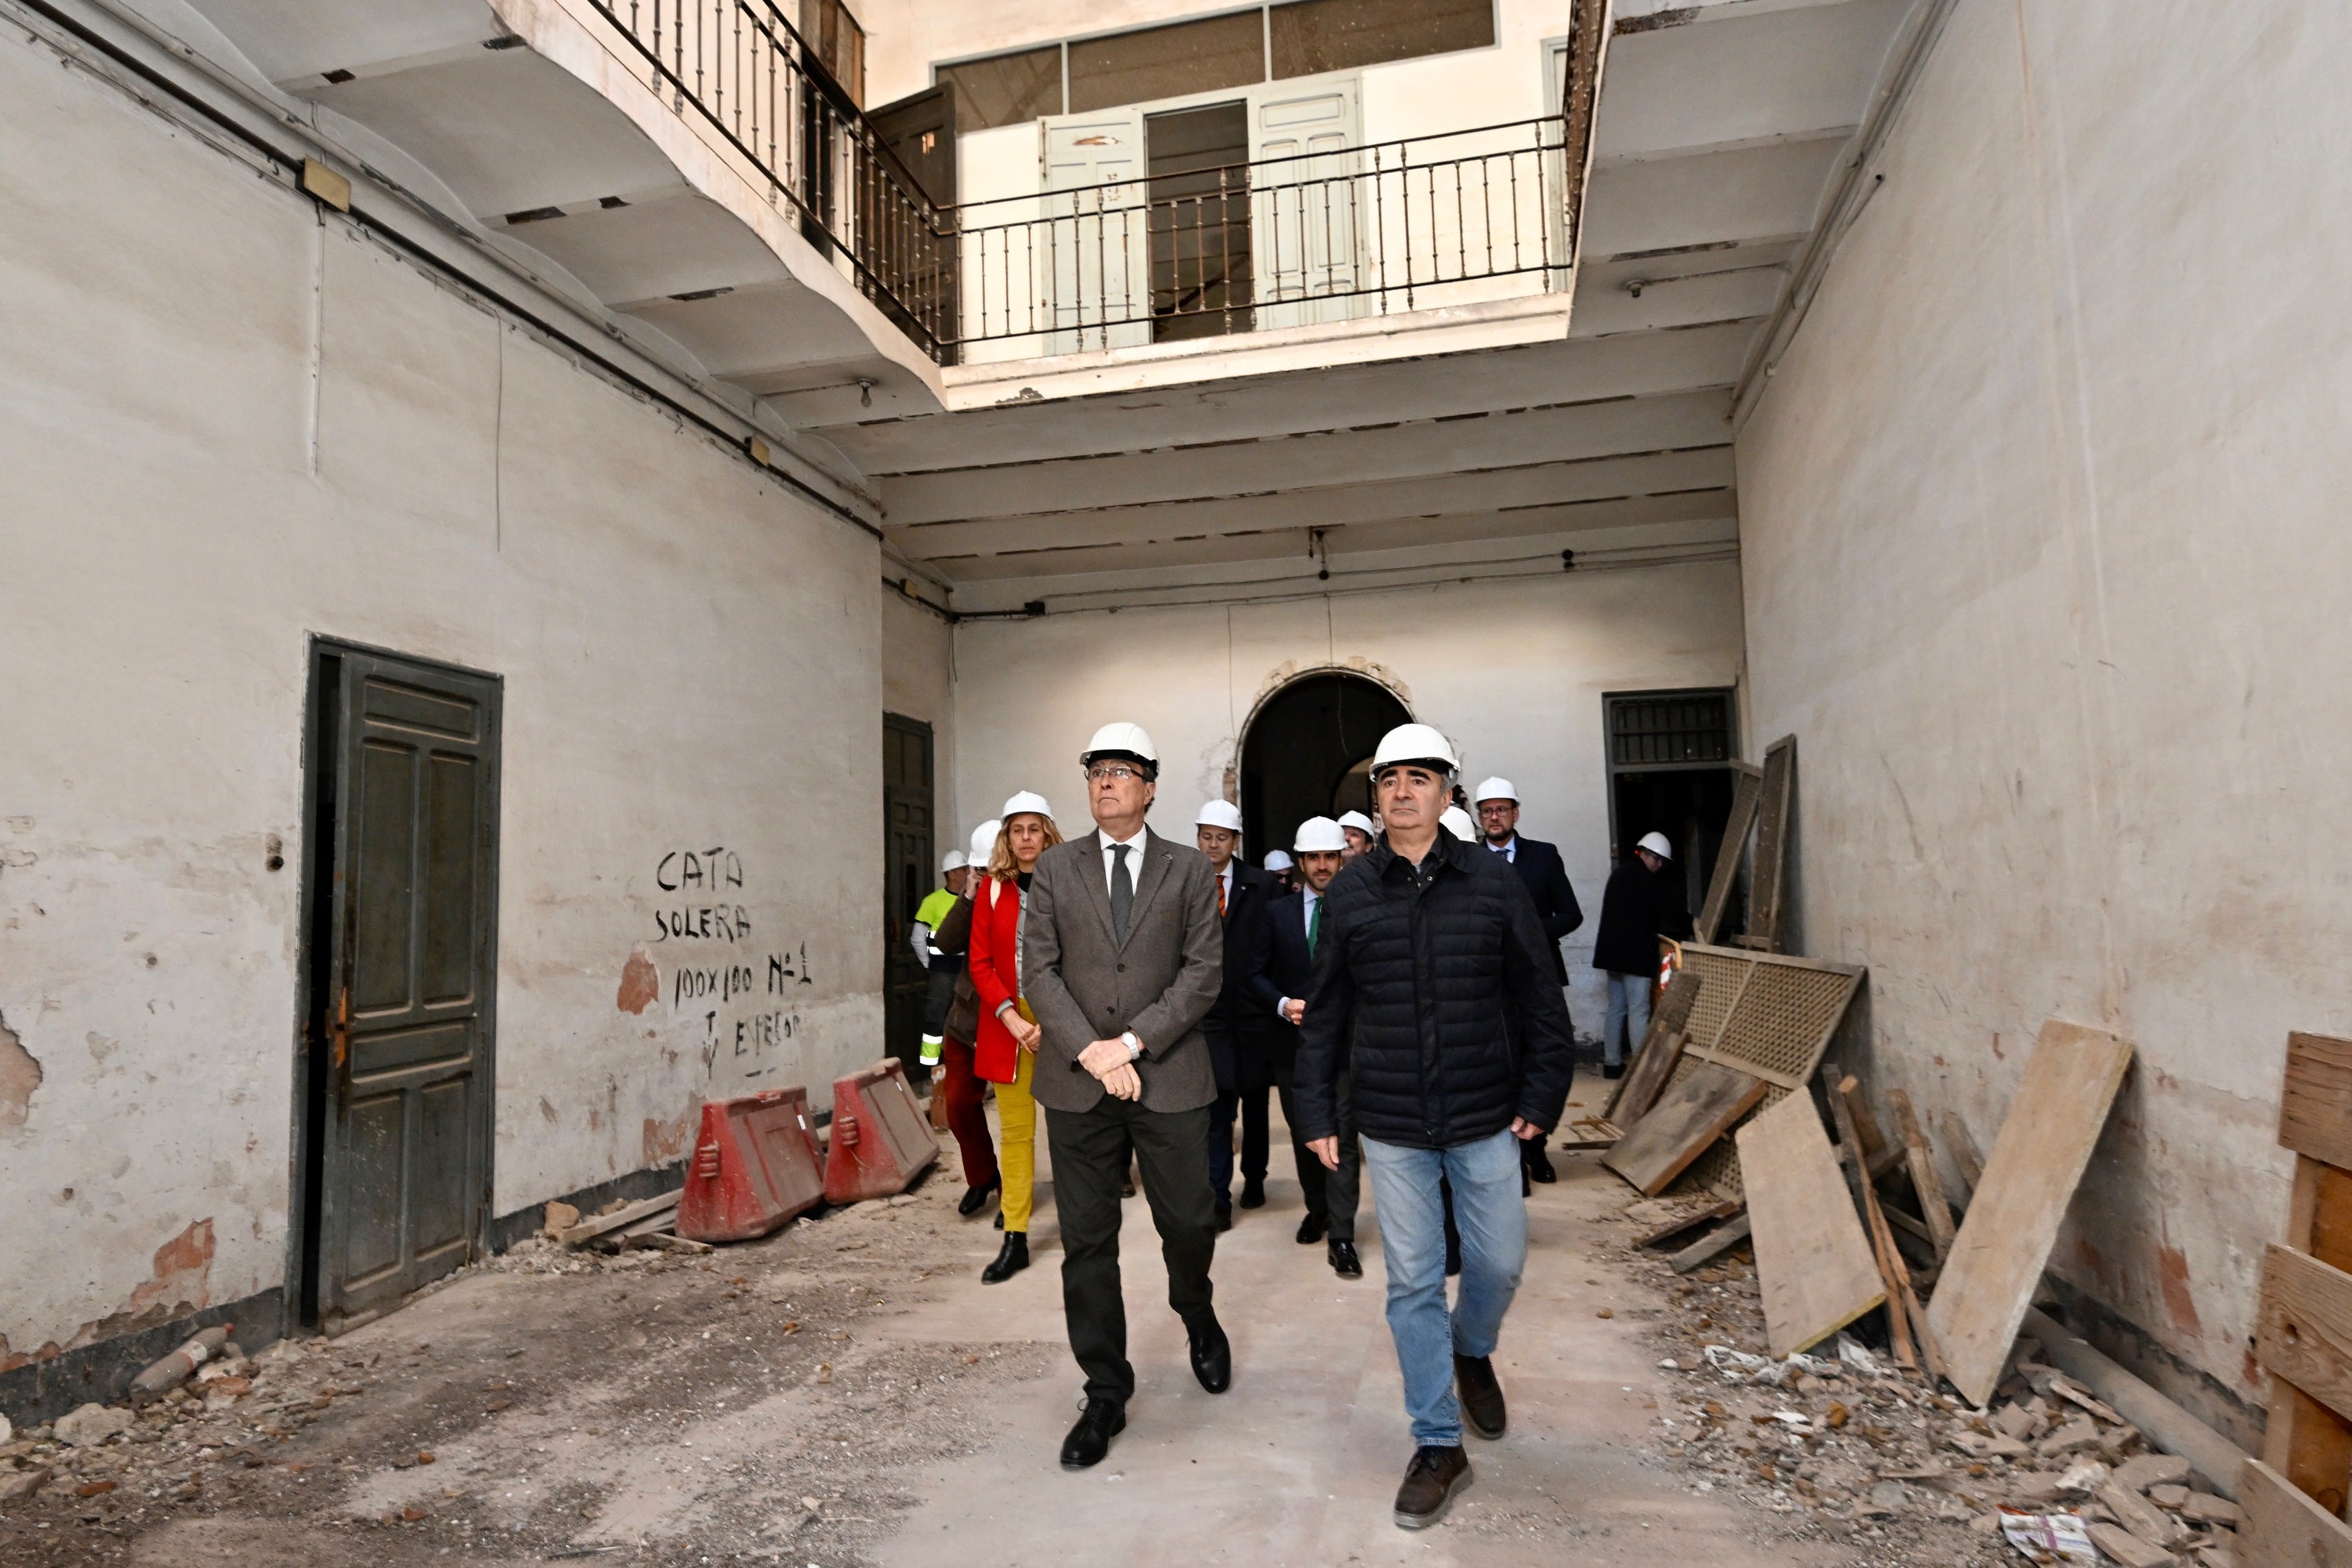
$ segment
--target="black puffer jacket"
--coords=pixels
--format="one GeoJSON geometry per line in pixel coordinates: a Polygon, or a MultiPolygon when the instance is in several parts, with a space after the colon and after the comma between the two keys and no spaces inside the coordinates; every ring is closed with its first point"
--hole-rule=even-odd
{"type": "Polygon", "coordinates": [[[1440,832],[1424,880],[1381,839],[1340,872],[1327,892],[1294,1070],[1300,1137],[1311,1139],[1334,1133],[1333,1079],[1351,1039],[1353,1118],[1362,1135],[1385,1143],[1424,1148],[1454,1146],[1493,1136],[1520,1116],[1549,1131],[1561,1114],[1573,1065],[1568,1016],[1556,976],[1553,951],[1525,884],[1506,859],[1440,832]],[[1509,1020],[1515,1011],[1525,1030],[1524,1055],[1515,1059],[1509,1020]]]}

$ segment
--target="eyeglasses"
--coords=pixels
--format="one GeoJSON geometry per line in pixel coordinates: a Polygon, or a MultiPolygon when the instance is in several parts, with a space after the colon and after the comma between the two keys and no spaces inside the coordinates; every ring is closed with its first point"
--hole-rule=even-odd
{"type": "Polygon", "coordinates": [[[1138,769],[1122,764],[1099,764],[1087,770],[1085,776],[1091,783],[1112,781],[1123,782],[1131,779],[1139,779],[1143,776],[1138,769]]]}

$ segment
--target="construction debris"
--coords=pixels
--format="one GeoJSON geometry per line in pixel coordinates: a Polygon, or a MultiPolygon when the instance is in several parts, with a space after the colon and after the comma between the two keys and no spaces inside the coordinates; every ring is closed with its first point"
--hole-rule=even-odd
{"type": "Polygon", "coordinates": [[[2102,1560],[2085,1531],[2084,1520],[2072,1513],[2035,1514],[2003,1509],[2000,1513],[2000,1525],[2007,1541],[2037,1563],[2070,1563],[2098,1564],[2102,1560]]]}
{"type": "Polygon", "coordinates": [[[199,1331],[175,1350],[141,1371],[131,1385],[130,1401],[135,1406],[142,1406],[180,1385],[226,1347],[234,1325],[221,1324],[199,1331]]]}

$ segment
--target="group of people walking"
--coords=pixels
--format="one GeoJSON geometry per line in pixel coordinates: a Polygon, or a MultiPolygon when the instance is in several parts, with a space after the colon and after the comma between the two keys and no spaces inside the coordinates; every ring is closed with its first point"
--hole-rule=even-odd
{"type": "MultiPolygon", "coordinates": [[[[1508,1416],[1491,1359],[1526,1258],[1528,1183],[1554,1178],[1541,1144],[1562,1113],[1573,1060],[1559,943],[1583,919],[1556,849],[1517,836],[1517,791],[1498,778],[1479,786],[1476,826],[1453,802],[1458,762],[1440,731],[1408,723],[1384,736],[1371,762],[1377,819],[1356,812],[1299,825],[1282,877],[1243,861],[1241,814],[1222,799],[1201,808],[1189,847],[1148,827],[1160,762],[1141,727],[1118,722],[1100,729],[1080,758],[1094,830],[1065,842],[1044,797],[1017,794],[946,868],[948,886],[919,910],[914,939],[933,976],[923,1049],[963,1159],[968,1218],[997,1198],[1003,1242],[982,1279],[998,1283],[1027,1266],[1038,1106],[1053,1155],[1066,1330],[1085,1382],[1085,1408],[1060,1449],[1066,1468],[1097,1464],[1122,1428],[1134,1387],[1118,1258],[1122,1198],[1140,1188],[1153,1218],[1195,1378],[1213,1394],[1231,1386],[1233,1349],[1214,1310],[1211,1268],[1218,1233],[1232,1226],[1237,1123],[1242,1209],[1265,1204],[1271,1091],[1282,1108],[1307,1211],[1297,1232],[1344,1279],[1362,1275],[1353,1230],[1360,1180],[1368,1173],[1380,1215],[1388,1305],[1415,1448],[1395,1501],[1395,1522],[1414,1529],[1440,1520],[1471,1475],[1461,1428],[1499,1439],[1508,1416]],[[994,1085],[1002,1145],[992,1144],[982,1101],[994,1085]]],[[[1665,894],[1612,878],[1602,916],[1671,923],[1665,894]]],[[[1647,842],[1639,872],[1663,886],[1664,861],[1647,842]]]]}

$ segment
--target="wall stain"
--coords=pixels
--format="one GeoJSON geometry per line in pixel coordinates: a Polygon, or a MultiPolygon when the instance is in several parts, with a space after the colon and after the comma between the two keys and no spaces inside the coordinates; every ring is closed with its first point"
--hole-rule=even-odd
{"type": "Polygon", "coordinates": [[[2191,1338],[2202,1339],[2203,1331],[2191,1290],[2188,1263],[2182,1249],[2167,1244],[2159,1247],[2157,1254],[2158,1270],[2164,1301],[2177,1329],[2191,1338]]]}
{"type": "Polygon", "coordinates": [[[644,949],[640,947],[633,951],[625,965],[616,996],[616,1005],[620,1011],[640,1016],[649,1005],[658,997],[660,988],[657,970],[644,949]]]}
{"type": "Polygon", "coordinates": [[[0,1015],[0,1128],[22,1126],[28,1119],[30,1099],[45,1079],[42,1065],[23,1046],[19,1035],[8,1026],[4,1015],[0,1015]]]}
{"type": "Polygon", "coordinates": [[[51,1360],[64,1352],[151,1328],[212,1305],[209,1273],[215,1254],[215,1221],[209,1216],[194,1222],[159,1247],[152,1256],[152,1277],[133,1289],[125,1310],[84,1322],[63,1346],[51,1340],[31,1352],[10,1352],[6,1338],[0,1335],[0,1372],[11,1371],[35,1361],[51,1360]]]}
{"type": "Polygon", "coordinates": [[[694,1130],[696,1112],[688,1111],[673,1120],[645,1118],[643,1125],[643,1166],[651,1167],[676,1162],[683,1157],[694,1130]]]}

